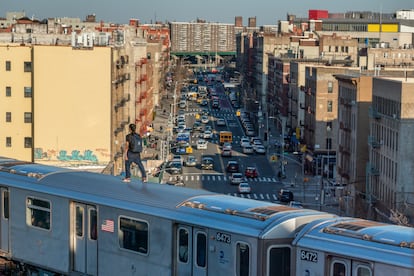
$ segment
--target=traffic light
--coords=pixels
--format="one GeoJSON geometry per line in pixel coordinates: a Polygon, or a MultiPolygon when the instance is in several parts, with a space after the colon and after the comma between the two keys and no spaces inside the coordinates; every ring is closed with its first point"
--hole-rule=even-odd
{"type": "Polygon", "coordinates": [[[264,141],[268,141],[267,140],[268,133],[266,131],[264,134],[264,141]]]}

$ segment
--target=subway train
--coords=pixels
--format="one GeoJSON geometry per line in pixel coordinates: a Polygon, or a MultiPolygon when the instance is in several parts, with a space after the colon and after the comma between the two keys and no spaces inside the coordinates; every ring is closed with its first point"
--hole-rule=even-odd
{"type": "Polygon", "coordinates": [[[135,181],[124,183],[119,177],[44,165],[0,157],[0,189],[1,193],[0,216],[0,257],[19,266],[22,275],[227,275],[253,276],[282,275],[332,275],[336,276],[401,275],[412,276],[414,272],[414,228],[405,227],[346,217],[308,209],[298,209],[274,203],[229,196],[201,190],[135,181]]]}

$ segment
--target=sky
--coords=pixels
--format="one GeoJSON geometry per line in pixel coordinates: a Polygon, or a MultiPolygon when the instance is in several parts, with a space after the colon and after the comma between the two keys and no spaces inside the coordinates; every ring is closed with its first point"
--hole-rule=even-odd
{"type": "Polygon", "coordinates": [[[18,0],[0,0],[0,17],[6,17],[6,12],[17,11],[24,11],[27,16],[41,20],[46,18],[61,17],[76,17],[84,20],[88,14],[95,14],[97,21],[101,21],[121,24],[126,23],[132,18],[139,19],[141,23],[152,23],[156,21],[167,22],[171,21],[190,22],[194,21],[198,18],[211,22],[228,23],[234,24],[235,16],[243,16],[243,25],[247,25],[249,17],[256,17],[256,25],[277,25],[278,20],[286,20],[286,14],[293,14],[299,17],[307,17],[309,9],[320,9],[327,10],[331,13],[338,13],[350,11],[367,11],[391,13],[401,9],[414,9],[414,0],[408,0],[292,0],[197,0],[149,0],[143,1],[135,0],[18,0]]]}

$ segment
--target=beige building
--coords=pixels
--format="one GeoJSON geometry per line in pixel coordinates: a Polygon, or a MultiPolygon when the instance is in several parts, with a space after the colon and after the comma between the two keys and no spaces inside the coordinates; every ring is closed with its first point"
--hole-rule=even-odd
{"type": "Polygon", "coordinates": [[[413,141],[414,133],[414,78],[378,78],[373,79],[373,89],[369,144],[369,164],[367,167],[367,200],[370,205],[374,207],[370,211],[378,211],[371,216],[382,214],[390,215],[390,210],[399,212],[406,215],[412,219],[414,212],[414,160],[413,156],[414,150],[414,145],[413,141]]]}
{"type": "Polygon", "coordinates": [[[24,160],[68,167],[80,167],[92,165],[117,175],[123,171],[123,162],[124,142],[129,123],[136,123],[141,134],[145,134],[153,120],[154,90],[152,83],[155,54],[153,59],[148,58],[146,40],[132,36],[131,42],[124,45],[96,47],[73,45],[30,45],[24,46],[17,44],[0,46],[3,65],[0,70],[0,86],[7,92],[1,94],[0,108],[4,113],[4,123],[0,124],[1,140],[6,147],[0,147],[0,155],[24,160]]]}
{"type": "Polygon", "coordinates": [[[75,49],[69,46],[50,46],[34,45],[33,50],[33,100],[33,121],[34,159],[38,162],[62,162],[70,161],[74,162],[85,161],[106,166],[111,159],[111,69],[111,47],[95,47],[91,49],[75,49]]]}
{"type": "Polygon", "coordinates": [[[305,85],[303,89],[305,94],[305,102],[303,107],[305,112],[304,125],[304,139],[308,150],[314,154],[313,164],[305,164],[306,168],[315,174],[328,176],[328,178],[335,178],[336,173],[335,162],[335,156],[338,145],[338,131],[339,127],[338,120],[338,83],[334,76],[336,74],[342,74],[350,72],[352,68],[327,66],[313,66],[306,67],[305,72],[305,85]]]}
{"type": "Polygon", "coordinates": [[[11,157],[22,160],[28,161],[32,161],[32,149],[34,142],[32,133],[33,121],[32,101],[34,97],[32,82],[32,73],[33,69],[32,56],[32,47],[28,46],[10,45],[0,45],[0,140],[0,156],[11,157]]]}

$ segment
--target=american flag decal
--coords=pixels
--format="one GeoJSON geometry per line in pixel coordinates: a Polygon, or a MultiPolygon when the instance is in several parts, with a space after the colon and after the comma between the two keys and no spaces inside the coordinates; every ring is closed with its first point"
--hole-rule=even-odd
{"type": "Polygon", "coordinates": [[[107,219],[105,220],[104,220],[101,226],[101,230],[104,231],[113,233],[114,231],[114,221],[112,220],[107,219]]]}

